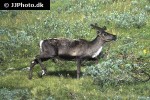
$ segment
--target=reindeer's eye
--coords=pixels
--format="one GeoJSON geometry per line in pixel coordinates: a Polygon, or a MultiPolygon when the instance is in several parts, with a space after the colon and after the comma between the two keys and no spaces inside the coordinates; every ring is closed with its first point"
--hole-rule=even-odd
{"type": "Polygon", "coordinates": [[[103,33],[103,36],[106,36],[106,33],[103,33]]]}

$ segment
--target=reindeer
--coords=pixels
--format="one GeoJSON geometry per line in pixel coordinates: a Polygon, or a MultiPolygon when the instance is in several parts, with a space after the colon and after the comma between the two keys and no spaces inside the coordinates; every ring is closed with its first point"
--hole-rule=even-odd
{"type": "Polygon", "coordinates": [[[37,64],[38,64],[41,66],[42,70],[42,77],[44,74],[45,76],[47,71],[46,69],[42,63],[42,62],[46,61],[50,59],[54,59],[53,60],[57,58],[60,59],[71,60],[75,60],[77,63],[77,78],[81,77],[80,76],[80,72],[81,62],[85,60],[96,59],[97,57],[101,52],[104,44],[107,42],[114,40],[116,40],[116,35],[111,34],[105,31],[106,30],[106,26],[102,27],[102,28],[100,27],[96,24],[91,24],[91,26],[92,28],[97,30],[97,34],[96,38],[91,41],[89,41],[82,39],[75,40],[71,40],[64,38],[53,38],[49,39],[41,40],[39,44],[40,44],[40,55],[37,55],[33,61],[31,62],[29,74],[29,79],[33,79],[32,78],[33,67],[37,64]]]}

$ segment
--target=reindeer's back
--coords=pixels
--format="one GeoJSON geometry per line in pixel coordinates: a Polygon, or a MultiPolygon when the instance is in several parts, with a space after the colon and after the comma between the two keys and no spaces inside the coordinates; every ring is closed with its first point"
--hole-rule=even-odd
{"type": "Polygon", "coordinates": [[[84,53],[86,49],[88,44],[86,40],[73,40],[65,39],[61,39],[59,40],[58,53],[60,55],[64,55],[73,56],[77,57],[75,56],[80,56],[84,53]]]}

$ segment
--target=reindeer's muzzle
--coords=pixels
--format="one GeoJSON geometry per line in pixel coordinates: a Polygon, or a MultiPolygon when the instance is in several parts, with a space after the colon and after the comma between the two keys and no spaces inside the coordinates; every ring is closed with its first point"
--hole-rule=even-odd
{"type": "Polygon", "coordinates": [[[113,40],[116,41],[117,40],[117,36],[115,35],[113,35],[113,40]]]}

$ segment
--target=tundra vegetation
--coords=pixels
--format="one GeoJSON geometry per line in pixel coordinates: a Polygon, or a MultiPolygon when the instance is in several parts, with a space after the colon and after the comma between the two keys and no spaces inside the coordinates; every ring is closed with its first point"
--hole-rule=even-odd
{"type": "Polygon", "coordinates": [[[122,100],[126,99],[139,100],[150,100],[150,84],[149,80],[150,66],[150,6],[150,0],[51,0],[51,11],[13,11],[1,10],[0,13],[0,100],[18,100],[22,99],[27,100],[35,99],[40,100],[58,100],[62,99],[67,100],[90,100],[109,99],[122,100]],[[102,51],[103,52],[97,64],[92,61],[82,63],[82,75],[80,79],[76,79],[76,62],[56,60],[57,64],[52,61],[43,62],[45,66],[47,66],[48,75],[39,79],[38,74],[41,69],[38,64],[35,66],[32,80],[28,80],[30,62],[34,59],[34,56],[40,52],[38,44],[41,40],[50,38],[63,37],[71,39],[81,39],[91,40],[96,37],[96,31],[90,28],[90,23],[97,23],[101,26],[107,26],[107,32],[117,35],[117,41],[108,43],[105,46],[102,51]]]}

